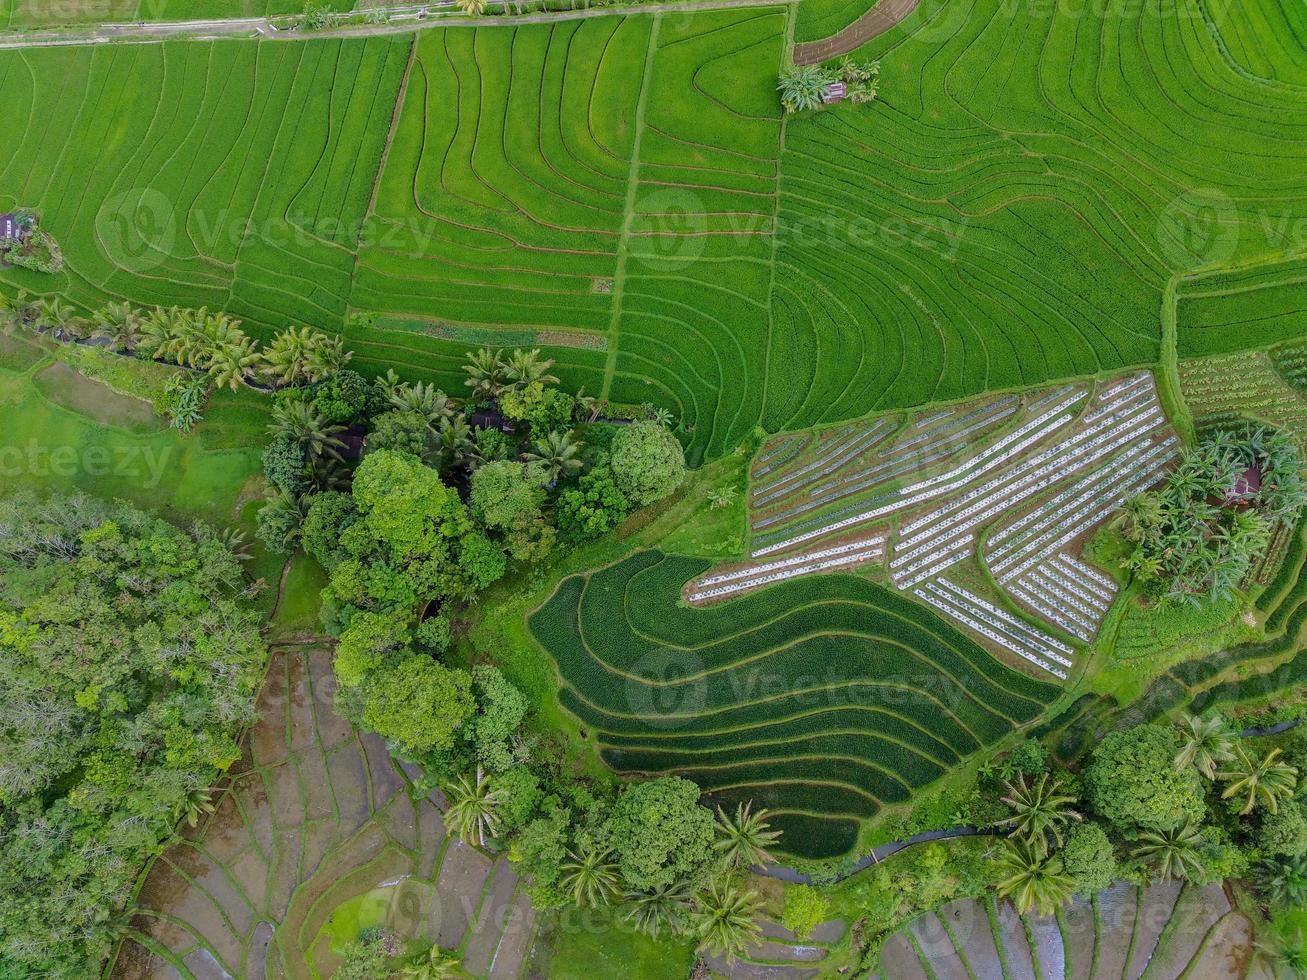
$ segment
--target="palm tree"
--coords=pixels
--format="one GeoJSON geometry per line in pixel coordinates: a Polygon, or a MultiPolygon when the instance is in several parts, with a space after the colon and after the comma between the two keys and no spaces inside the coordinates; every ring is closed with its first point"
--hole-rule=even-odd
{"type": "Polygon", "coordinates": [[[1017,838],[1030,846],[1037,855],[1046,856],[1050,848],[1050,837],[1060,848],[1064,843],[1064,830],[1068,823],[1082,820],[1082,815],[1068,806],[1077,800],[1074,796],[1063,793],[1061,781],[1046,772],[1035,783],[1030,783],[1025,775],[1020,776],[1015,784],[1005,783],[1007,794],[1001,799],[1013,812],[1012,816],[996,822],[995,826],[1009,827],[1017,838]]]}
{"type": "Polygon", "coordinates": [[[1071,899],[1075,883],[1063,870],[1060,858],[1040,852],[1028,843],[1013,839],[994,863],[1001,876],[994,887],[1000,896],[1012,900],[1019,913],[1024,915],[1033,910],[1040,916],[1050,915],[1071,899]]]}
{"type": "Polygon", "coordinates": [[[655,939],[665,931],[674,936],[682,935],[686,929],[692,891],[687,883],[679,881],[663,885],[650,892],[628,892],[625,899],[630,907],[626,917],[641,931],[655,939]]]}
{"type": "Polygon", "coordinates": [[[593,423],[598,417],[604,404],[594,397],[587,395],[582,386],[574,396],[575,404],[575,418],[580,422],[593,423]]]}
{"type": "Polygon", "coordinates": [[[1217,771],[1217,764],[1234,760],[1234,735],[1224,717],[1216,713],[1204,719],[1186,712],[1178,722],[1183,744],[1173,761],[1177,773],[1191,766],[1208,780],[1215,780],[1217,771]]]}
{"type": "Polygon", "coordinates": [[[1245,792],[1248,798],[1240,814],[1248,815],[1258,803],[1262,803],[1273,813],[1277,812],[1279,801],[1291,797],[1297,784],[1298,769],[1277,759],[1282,749],[1274,748],[1259,761],[1252,761],[1241,746],[1235,750],[1234,767],[1229,771],[1218,773],[1219,778],[1231,781],[1221,795],[1224,800],[1245,792]]]}
{"type": "Polygon", "coordinates": [[[432,427],[438,430],[443,424],[453,418],[456,409],[450,398],[433,384],[420,382],[414,384],[400,383],[393,385],[387,395],[390,404],[398,410],[415,412],[424,416],[432,427]]]}
{"type": "Polygon", "coordinates": [[[1307,857],[1288,857],[1280,856],[1263,860],[1255,867],[1255,878],[1260,889],[1273,906],[1284,909],[1299,909],[1307,905],[1307,857]]]}
{"type": "Polygon", "coordinates": [[[317,382],[339,369],[331,364],[337,357],[340,341],[310,327],[302,326],[290,328],[276,335],[264,352],[265,374],[278,384],[289,386],[317,382]]]}
{"type": "Polygon", "coordinates": [[[700,942],[700,948],[724,955],[728,962],[733,962],[748,946],[759,938],[761,931],[755,917],[761,903],[755,892],[740,889],[729,877],[719,877],[711,882],[694,900],[691,918],[694,931],[700,942]]]}
{"type": "Polygon", "coordinates": [[[343,338],[339,335],[329,335],[319,331],[316,335],[314,344],[310,352],[308,375],[311,381],[320,381],[343,370],[353,356],[353,352],[345,348],[343,338]]]}
{"type": "Polygon", "coordinates": [[[455,0],[457,7],[463,12],[471,16],[481,16],[485,14],[487,6],[486,0],[455,0]]]}
{"type": "Polygon", "coordinates": [[[218,345],[209,352],[206,372],[216,387],[227,387],[236,392],[263,359],[256,340],[242,334],[218,345]]]}
{"type": "Polygon", "coordinates": [[[273,419],[268,428],[269,433],[274,436],[288,437],[303,447],[309,459],[317,459],[324,456],[340,459],[339,451],[346,444],[337,436],[345,427],[328,422],[325,416],[310,403],[296,399],[287,399],[274,404],[273,419]]]}
{"type": "Polygon", "coordinates": [[[1190,822],[1177,829],[1159,832],[1145,832],[1140,834],[1139,841],[1132,853],[1136,859],[1146,864],[1154,865],[1163,881],[1175,878],[1191,879],[1202,870],[1200,851],[1203,840],[1201,829],[1197,823],[1190,822]]]}
{"type": "Polygon", "coordinates": [[[522,390],[533,384],[558,384],[560,379],[548,373],[555,363],[553,359],[542,359],[538,349],[527,351],[513,349],[504,371],[507,382],[506,387],[516,390],[522,390]]]}
{"type": "Polygon", "coordinates": [[[610,847],[581,846],[575,851],[569,851],[567,860],[562,865],[562,875],[560,880],[562,887],[571,893],[574,902],[580,909],[606,905],[618,891],[619,875],[617,866],[611,859],[613,852],[610,847]]]}
{"type": "Polygon", "coordinates": [[[413,962],[403,967],[401,975],[412,980],[446,980],[460,976],[459,960],[453,954],[447,954],[438,944],[434,944],[426,951],[419,954],[413,962]]]}
{"type": "Polygon", "coordinates": [[[38,330],[44,332],[52,332],[64,329],[72,322],[75,316],[75,309],[57,296],[38,299],[33,306],[33,317],[32,324],[38,330]]]}
{"type": "Polygon", "coordinates": [[[19,288],[13,298],[0,292],[0,329],[7,334],[26,325],[27,318],[31,315],[31,304],[26,290],[19,288]]]}
{"type": "Polygon", "coordinates": [[[801,66],[789,65],[781,70],[778,86],[783,106],[788,113],[793,113],[818,108],[822,103],[823,92],[829,81],[826,71],[818,65],[807,65],[801,66]]]}
{"type": "Polygon", "coordinates": [[[130,304],[123,302],[113,302],[98,310],[92,315],[93,337],[108,339],[115,350],[133,352],[142,341],[143,318],[130,304]]]}
{"type": "Polygon", "coordinates": [[[721,857],[724,865],[730,869],[759,866],[772,860],[767,848],[775,844],[781,836],[781,832],[772,830],[767,821],[768,811],[762,808],[756,813],[751,812],[752,804],[751,800],[748,804],[740,803],[733,815],[728,814],[719,806],[716,813],[716,826],[717,838],[713,847],[721,857]]]}
{"type": "Polygon", "coordinates": [[[443,466],[447,469],[461,465],[475,450],[475,445],[472,439],[470,427],[461,415],[456,415],[441,424],[438,434],[437,451],[443,466]]]}
{"type": "Polygon", "coordinates": [[[260,536],[271,548],[279,547],[284,554],[294,551],[300,541],[303,527],[311,501],[308,495],[298,496],[283,489],[270,487],[266,492],[264,505],[258,513],[260,536]],[[277,541],[268,540],[275,534],[277,541]]]}
{"type": "Polygon", "coordinates": [[[581,469],[584,464],[579,454],[582,445],[573,432],[551,432],[544,438],[535,442],[531,451],[524,454],[527,460],[540,462],[550,482],[556,481],[560,476],[573,473],[581,469]]]}
{"type": "Polygon", "coordinates": [[[202,815],[214,813],[215,806],[211,799],[211,792],[209,788],[201,786],[187,791],[177,808],[178,819],[183,820],[188,827],[195,827],[202,815]]]}
{"type": "Polygon", "coordinates": [[[485,847],[487,840],[495,836],[498,823],[498,810],[501,800],[499,793],[491,788],[490,780],[478,766],[474,782],[465,775],[460,776],[445,789],[449,805],[445,817],[452,830],[466,843],[485,847]]]}
{"type": "Polygon", "coordinates": [[[482,348],[475,352],[468,352],[467,357],[468,363],[462,367],[467,376],[464,383],[472,389],[472,398],[476,400],[484,398],[496,398],[504,388],[505,368],[501,352],[487,348],[482,348]]]}

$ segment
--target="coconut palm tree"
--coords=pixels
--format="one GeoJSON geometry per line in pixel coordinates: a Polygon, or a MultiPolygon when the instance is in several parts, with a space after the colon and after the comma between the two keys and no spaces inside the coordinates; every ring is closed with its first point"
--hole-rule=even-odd
{"type": "Polygon", "coordinates": [[[1278,811],[1279,802],[1292,796],[1297,784],[1298,769],[1278,759],[1282,749],[1274,748],[1259,760],[1251,759],[1241,746],[1235,749],[1234,763],[1230,770],[1218,773],[1219,778],[1229,780],[1229,784],[1221,795],[1224,800],[1241,794],[1247,794],[1246,804],[1241,811],[1242,816],[1249,814],[1260,801],[1273,813],[1278,811]]]}
{"type": "Polygon", "coordinates": [[[1006,794],[1001,799],[1013,812],[1011,816],[996,822],[995,826],[1010,828],[1015,837],[1029,845],[1035,853],[1044,857],[1050,850],[1050,838],[1060,847],[1064,842],[1064,830],[1070,822],[1083,820],[1082,815],[1068,806],[1077,801],[1073,795],[1063,794],[1061,781],[1046,772],[1036,781],[1030,782],[1025,775],[1019,776],[1016,783],[1005,782],[1006,794]]]}
{"type": "Polygon", "coordinates": [[[693,930],[700,942],[700,948],[726,956],[727,962],[733,962],[747,947],[758,939],[761,931],[755,917],[761,903],[756,893],[742,889],[729,878],[723,876],[713,880],[693,901],[691,917],[693,930]]]}
{"type": "Polygon", "coordinates": [[[328,339],[325,334],[306,326],[289,328],[276,335],[264,353],[264,374],[277,384],[291,386],[319,381],[327,374],[319,352],[319,345],[328,339]]]}
{"type": "Polygon", "coordinates": [[[320,381],[344,369],[353,356],[353,352],[345,348],[343,338],[339,335],[329,335],[320,331],[316,335],[314,344],[310,353],[308,375],[311,381],[320,381]]]}
{"type": "Polygon", "coordinates": [[[468,363],[463,366],[463,370],[468,376],[465,380],[465,385],[472,389],[472,400],[497,398],[503,389],[506,378],[504,362],[501,351],[483,348],[467,354],[468,363]]]}
{"type": "Polygon", "coordinates": [[[447,469],[462,465],[472,454],[475,450],[470,427],[461,415],[456,415],[440,424],[437,442],[437,453],[443,467],[447,469]]]}
{"type": "Polygon", "coordinates": [[[656,939],[665,931],[674,936],[683,935],[688,925],[688,917],[692,891],[687,883],[679,881],[661,886],[650,892],[627,892],[626,899],[629,908],[626,917],[642,932],[656,939]]]}
{"type": "Polygon", "coordinates": [[[398,410],[414,412],[424,416],[432,427],[438,431],[444,423],[452,419],[456,411],[454,404],[450,398],[433,384],[421,382],[413,383],[398,383],[391,388],[387,396],[389,403],[398,410]]]}
{"type": "Polygon", "coordinates": [[[92,336],[109,340],[113,349],[130,353],[135,351],[143,337],[143,319],[139,312],[126,302],[113,302],[98,310],[92,315],[91,322],[93,329],[92,336]]]}
{"type": "Polygon", "coordinates": [[[506,387],[516,390],[522,390],[533,384],[559,384],[559,378],[547,372],[554,366],[554,360],[542,358],[538,349],[527,351],[515,348],[511,353],[504,372],[507,383],[506,387]]]}
{"type": "Polygon", "coordinates": [[[455,0],[457,8],[470,16],[481,16],[485,14],[487,8],[487,4],[486,0],[455,0]]]}
{"type": "Polygon", "coordinates": [[[1273,906],[1284,909],[1300,909],[1307,905],[1307,857],[1296,857],[1278,856],[1263,860],[1256,866],[1254,876],[1259,888],[1273,906]]]}
{"type": "Polygon", "coordinates": [[[268,427],[269,433],[274,436],[288,437],[303,447],[307,457],[313,460],[325,456],[340,460],[339,450],[346,444],[337,436],[345,427],[330,422],[311,403],[297,399],[288,399],[275,403],[272,415],[273,420],[268,427]]]}
{"type": "Polygon", "coordinates": [[[206,372],[216,387],[226,387],[235,392],[258,367],[262,360],[257,341],[242,334],[218,345],[209,352],[206,372]]]}
{"type": "Polygon", "coordinates": [[[75,318],[75,309],[57,296],[55,297],[43,297],[37,300],[33,306],[33,314],[32,325],[38,330],[44,332],[53,332],[65,329],[75,318]]]}
{"type": "Polygon", "coordinates": [[[719,854],[725,867],[732,869],[762,865],[772,860],[767,848],[774,845],[781,836],[781,832],[772,830],[767,822],[768,810],[762,809],[753,814],[751,802],[738,804],[734,814],[728,814],[719,806],[716,812],[716,839],[713,849],[719,854]]]}
{"type": "Polygon", "coordinates": [[[444,816],[451,829],[466,843],[484,847],[487,841],[495,836],[498,825],[498,812],[501,801],[501,795],[491,787],[491,781],[479,766],[472,780],[466,775],[459,775],[445,790],[449,806],[444,816]]]}
{"type": "Polygon", "coordinates": [[[213,813],[216,805],[212,802],[210,788],[202,786],[189,789],[177,806],[177,817],[189,827],[194,828],[203,815],[213,813]]]}
{"type": "Polygon", "coordinates": [[[782,69],[778,83],[782,104],[786,111],[790,113],[818,108],[822,103],[823,90],[830,80],[826,71],[819,65],[788,66],[782,69]]]}
{"type": "Polygon", "coordinates": [[[582,444],[573,432],[552,432],[534,443],[531,451],[524,454],[527,460],[540,462],[549,482],[553,482],[563,475],[568,475],[581,469],[584,464],[579,455],[582,444]]]}
{"type": "Polygon", "coordinates": [[[1032,911],[1041,916],[1050,915],[1070,900],[1075,886],[1072,878],[1064,873],[1060,857],[1041,852],[1026,841],[1010,840],[994,863],[1000,877],[995,886],[998,896],[1010,899],[1022,916],[1032,911]]]}
{"type": "Polygon", "coordinates": [[[591,908],[608,904],[618,891],[619,881],[618,867],[612,859],[612,848],[589,845],[568,852],[567,860],[561,865],[562,871],[560,882],[563,888],[570,893],[575,904],[581,908],[591,908]]]}
{"type": "Polygon", "coordinates": [[[0,292],[0,332],[7,334],[25,326],[32,310],[32,305],[29,300],[27,290],[19,288],[13,297],[0,292]]]}
{"type": "Polygon", "coordinates": [[[1197,823],[1189,822],[1179,828],[1167,831],[1141,833],[1137,844],[1132,852],[1132,856],[1143,863],[1154,866],[1164,882],[1175,878],[1190,879],[1202,870],[1200,849],[1203,843],[1201,828],[1197,823]]]}
{"type": "Polygon", "coordinates": [[[1216,714],[1203,718],[1187,713],[1182,715],[1177,724],[1181,734],[1182,745],[1174,760],[1174,766],[1177,772],[1192,767],[1208,780],[1215,780],[1219,763],[1229,762],[1234,759],[1234,734],[1223,716],[1216,714]]]}
{"type": "Polygon", "coordinates": [[[447,953],[437,944],[433,944],[428,950],[417,955],[415,960],[402,968],[401,975],[410,980],[447,980],[458,977],[462,974],[457,957],[447,953]]]}
{"type": "Polygon", "coordinates": [[[575,403],[575,419],[580,422],[593,423],[598,417],[602,410],[603,403],[598,399],[585,393],[584,387],[580,387],[574,397],[575,403]]]}

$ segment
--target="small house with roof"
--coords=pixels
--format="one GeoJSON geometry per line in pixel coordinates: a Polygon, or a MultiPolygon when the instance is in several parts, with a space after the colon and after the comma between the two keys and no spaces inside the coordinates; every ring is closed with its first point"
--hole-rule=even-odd
{"type": "Polygon", "coordinates": [[[846,83],[842,81],[838,81],[827,84],[822,91],[822,99],[825,104],[834,104],[843,101],[847,96],[848,92],[846,83]]]}
{"type": "Polygon", "coordinates": [[[26,239],[29,229],[28,223],[20,219],[18,215],[11,213],[0,214],[0,245],[9,245],[20,244],[26,239]]]}

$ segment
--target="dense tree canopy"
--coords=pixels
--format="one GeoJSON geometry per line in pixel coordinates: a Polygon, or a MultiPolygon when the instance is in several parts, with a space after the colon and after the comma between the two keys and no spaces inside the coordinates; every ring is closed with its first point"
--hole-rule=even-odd
{"type": "Polygon", "coordinates": [[[1086,774],[1086,786],[1090,802],[1101,816],[1121,830],[1137,829],[1171,831],[1191,822],[1201,822],[1206,812],[1202,779],[1192,767],[1176,768],[1174,761],[1180,747],[1179,737],[1172,729],[1154,725],[1142,725],[1137,728],[1109,733],[1096,747],[1086,774]]]}
{"type": "Polygon", "coordinates": [[[619,431],[612,441],[611,468],[617,485],[628,499],[637,506],[645,506],[669,495],[679,487],[685,478],[686,467],[683,449],[671,431],[654,421],[637,421],[619,431]]]}
{"type": "Polygon", "coordinates": [[[0,724],[0,974],[90,977],[108,951],[117,922],[143,861],[220,774],[239,758],[238,733],[252,718],[252,702],[267,658],[256,615],[245,606],[246,585],[236,557],[212,531],[202,527],[187,535],[124,504],[74,497],[0,499],[0,724]]]}
{"type": "Polygon", "coordinates": [[[714,824],[712,813],[698,804],[701,789],[691,781],[676,777],[664,777],[627,786],[615,805],[609,819],[612,841],[624,879],[633,889],[651,891],[681,881],[696,881],[713,858],[714,824]]]}

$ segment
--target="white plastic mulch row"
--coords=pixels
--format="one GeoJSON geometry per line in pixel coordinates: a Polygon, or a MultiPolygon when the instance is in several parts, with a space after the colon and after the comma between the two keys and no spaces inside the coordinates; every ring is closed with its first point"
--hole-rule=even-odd
{"type": "Polygon", "coordinates": [[[695,588],[701,588],[791,567],[813,561],[862,550],[872,546],[884,547],[885,539],[882,534],[869,538],[864,538],[800,555],[763,564],[754,565],[728,572],[720,573],[701,579],[694,583],[695,588]]]}
{"type": "Polygon", "coordinates": [[[756,479],[761,478],[783,466],[798,455],[807,444],[808,438],[800,436],[796,436],[781,443],[773,449],[759,456],[755,462],[756,468],[752,476],[756,479]]]}
{"type": "Polygon", "coordinates": [[[1052,663],[1038,652],[1032,652],[1033,648],[1029,642],[1015,640],[986,624],[978,609],[968,609],[961,600],[938,588],[932,581],[924,588],[915,588],[913,593],[936,609],[975,632],[988,638],[999,645],[1060,679],[1066,680],[1066,672],[1052,663]]]}
{"type": "Polygon", "coordinates": [[[699,602],[767,585],[786,580],[833,569],[849,567],[882,557],[884,553],[883,544],[867,545],[861,550],[814,561],[750,578],[743,579],[704,590],[686,593],[689,602],[699,602]]]}
{"type": "Polygon", "coordinates": [[[1152,381],[1151,373],[1145,373],[1128,377],[1116,383],[1099,393],[1098,400],[1104,401],[1111,397],[1134,387],[1144,381],[1152,381]]]}
{"type": "Polygon", "coordinates": [[[755,508],[796,493],[808,485],[836,472],[853,459],[880,443],[892,433],[894,427],[887,420],[881,419],[867,432],[857,433],[850,439],[841,441],[817,459],[791,473],[781,477],[764,487],[756,488],[753,492],[755,508]]]}
{"type": "Polygon", "coordinates": [[[1072,621],[1064,614],[1038,597],[1028,592],[1018,583],[1012,582],[1003,586],[1008,593],[1029,607],[1038,615],[1086,643],[1091,642],[1093,632],[1072,621]]]}
{"type": "MultiPolygon", "coordinates": [[[[1041,562],[1079,535],[1092,528],[1105,519],[1126,500],[1151,486],[1161,475],[1175,455],[1176,439],[1169,437],[1151,452],[1137,462],[1140,466],[1150,463],[1140,476],[1137,469],[1130,484],[1119,489],[1102,492],[1088,505],[1095,507],[1091,512],[1083,513],[1055,540],[1048,539],[1063,529],[1060,525],[1045,532],[999,564],[1006,569],[999,574],[1000,580],[1005,582],[1021,575],[1028,569],[1041,562]],[[1011,561],[1021,561],[1016,566],[1010,566],[1011,561]]],[[[999,573],[998,566],[993,566],[995,572],[999,573]]],[[[1110,470],[1110,475],[1119,475],[1110,470]]]]}
{"type": "Polygon", "coordinates": [[[1020,406],[1020,399],[1016,396],[1010,396],[979,407],[971,412],[897,442],[885,455],[890,455],[919,444],[937,440],[952,441],[968,433],[1006,419],[1015,413],[1020,406]]]}
{"type": "MultiPolygon", "coordinates": [[[[1098,482],[1110,481],[1121,472],[1120,468],[1141,456],[1152,444],[1148,441],[1151,433],[1141,433],[1132,428],[1129,432],[1124,451],[1110,460],[1111,465],[1103,465],[1088,472],[1079,481],[1045,501],[1041,505],[1020,518],[994,532],[989,539],[991,559],[999,559],[1019,547],[1022,539],[1046,527],[1084,504],[1082,499],[1089,492],[1087,488],[1098,482]],[[1135,441],[1138,435],[1144,435],[1144,441],[1135,441]]],[[[1122,447],[1117,445],[1113,451],[1122,447]]]]}
{"type": "Polygon", "coordinates": [[[932,550],[909,565],[892,571],[891,576],[896,586],[905,591],[945,570],[964,558],[974,553],[975,535],[966,535],[945,547],[932,550]]]}
{"type": "Polygon", "coordinates": [[[945,410],[919,419],[913,423],[914,428],[920,429],[930,424],[952,416],[955,412],[955,409],[947,409],[945,410]]]}
{"type": "Polygon", "coordinates": [[[1055,556],[1053,560],[1070,579],[1077,580],[1084,588],[1095,591],[1110,604],[1115,598],[1119,588],[1114,581],[1102,573],[1069,554],[1062,552],[1055,556]]]}
{"type": "Polygon", "coordinates": [[[1066,408],[1085,397],[1085,392],[1078,392],[998,441],[977,455],[940,475],[895,491],[897,496],[885,504],[859,511],[847,517],[754,550],[752,556],[757,557],[783,550],[813,539],[908,508],[958,489],[1002,465],[1035,443],[1073,420],[1071,415],[1061,414],[1066,408]]]}
{"type": "Polygon", "coordinates": [[[1030,591],[1036,591],[1065,615],[1080,623],[1086,629],[1096,633],[1105,610],[1101,610],[1090,607],[1070,595],[1053,580],[1039,571],[1046,566],[1039,566],[1026,573],[1020,580],[1030,591]]]}
{"type": "Polygon", "coordinates": [[[961,530],[966,530],[992,517],[995,512],[1007,509],[1116,451],[1133,439],[1155,427],[1163,419],[1154,412],[1124,422],[1115,418],[1105,419],[1096,426],[1082,430],[1067,440],[1002,473],[994,479],[945,504],[902,528],[899,546],[913,547],[921,540],[944,537],[961,530]],[[931,527],[943,518],[949,518],[943,525],[931,527]]]}

